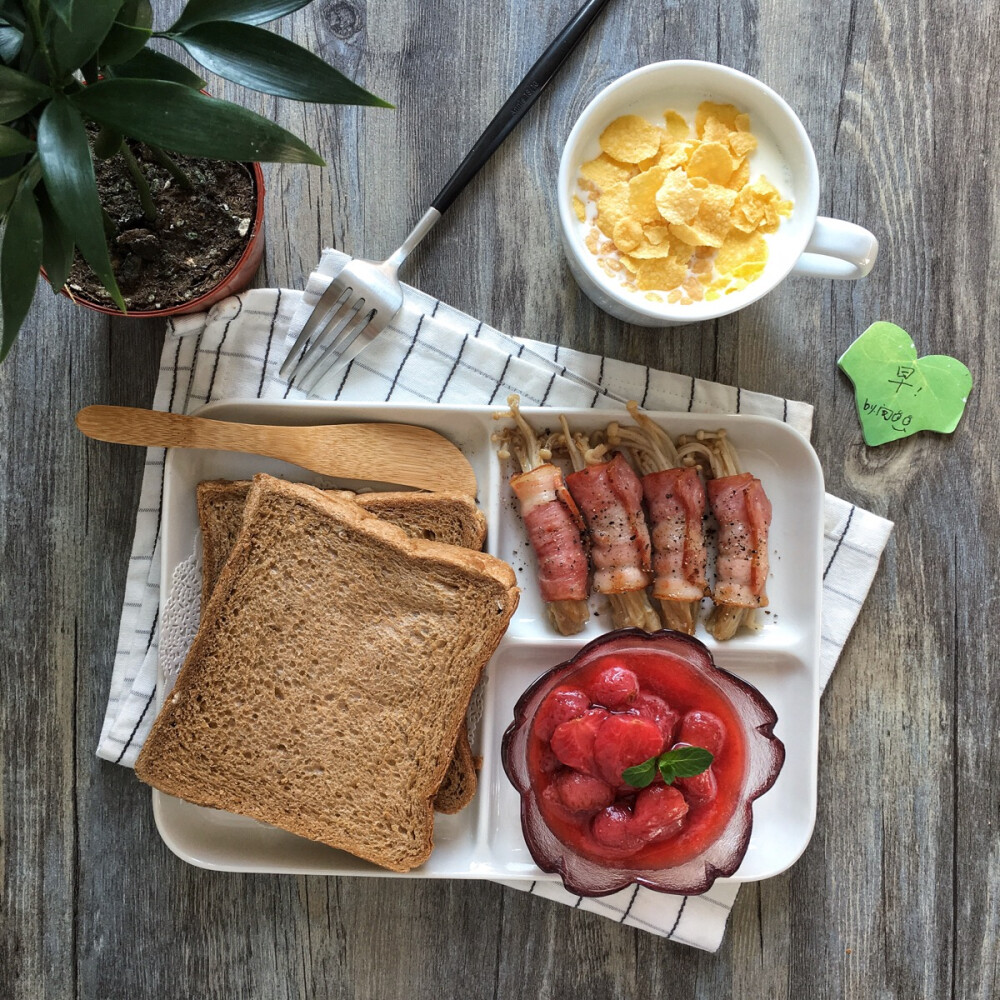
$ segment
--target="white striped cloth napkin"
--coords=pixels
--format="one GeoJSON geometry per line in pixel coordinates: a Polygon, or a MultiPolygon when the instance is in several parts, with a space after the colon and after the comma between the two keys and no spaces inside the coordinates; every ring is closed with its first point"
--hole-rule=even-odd
{"type": "MultiPolygon", "coordinates": [[[[339,400],[469,404],[501,402],[514,391],[529,405],[576,406],[618,405],[529,358],[532,350],[597,383],[620,398],[637,399],[647,409],[719,413],[752,413],[780,418],[809,436],[813,409],[807,404],[529,341],[517,341],[409,286],[402,311],[382,336],[344,372],[327,380],[314,395],[339,400]]],[[[210,401],[231,398],[303,398],[278,377],[277,369],[316,299],[347,258],[337,251],[327,250],[303,293],[276,289],[255,290],[221,302],[208,313],[168,322],[154,408],[186,414],[210,401]]],[[[160,609],[159,574],[164,450],[148,449],[107,711],[97,751],[101,758],[132,767],[154,718],[160,609]]],[[[828,494],[825,509],[825,560],[822,615],[821,684],[825,685],[865,599],[892,527],[891,522],[828,494]]],[[[702,896],[672,896],[635,888],[597,899],[582,899],[547,881],[503,883],[705,950],[717,950],[739,885],[722,880],[702,896]]]]}

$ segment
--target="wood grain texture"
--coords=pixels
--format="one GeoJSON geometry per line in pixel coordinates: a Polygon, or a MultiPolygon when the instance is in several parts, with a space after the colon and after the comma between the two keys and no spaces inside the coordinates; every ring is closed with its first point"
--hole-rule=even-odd
{"type": "Polygon", "coordinates": [[[447,437],[426,427],[388,422],[344,423],[295,428],[221,420],[140,408],[91,405],[77,412],[74,423],[88,437],[100,441],[148,447],[214,449],[263,455],[285,461],[327,476],[370,481],[390,469],[395,484],[431,491],[455,490],[474,498],[477,493],[476,477],[467,457],[447,437]]]}
{"type": "MultiPolygon", "coordinates": [[[[996,6],[953,0],[749,0],[727,5],[615,0],[546,94],[407,265],[406,279],[507,331],[809,401],[817,406],[814,439],[831,491],[897,521],[883,567],[822,702],[818,817],[811,845],[789,873],[741,891],[722,948],[714,957],[487,883],[243,876],[196,871],[172,857],[154,832],[147,793],[129,773],[93,756],[107,696],[142,463],[141,451],[89,443],[73,429],[72,414],[86,404],[150,405],[162,335],[159,324],[109,321],[41,291],[16,348],[0,373],[0,664],[0,996],[16,998],[265,997],[269,998],[606,997],[943,998],[986,1000],[1000,994],[1000,834],[999,673],[993,668],[1000,572],[998,369],[1000,302],[990,267],[1000,251],[1000,195],[993,168],[1000,155],[1000,79],[991,67],[1000,37],[996,6]],[[637,65],[678,56],[722,61],[764,79],[796,108],[817,149],[823,213],[860,222],[878,234],[882,253],[870,278],[853,284],[791,277],[775,293],[731,318],[663,333],[629,327],[599,313],[577,290],[560,255],[552,190],[559,150],[575,118],[599,87],[637,65]],[[877,318],[910,330],[922,354],[950,353],[968,362],[976,381],[965,418],[953,436],[926,434],[871,450],[862,443],[850,386],[834,365],[853,338],[877,318]]],[[[245,93],[215,78],[209,88],[280,120],[323,152],[327,168],[268,166],[268,249],[258,283],[299,288],[324,244],[376,257],[396,246],[515,83],[578,4],[442,0],[318,0],[278,26],[396,105],[396,111],[312,107],[245,93]]],[[[158,25],[182,5],[158,4],[158,25]]]]}

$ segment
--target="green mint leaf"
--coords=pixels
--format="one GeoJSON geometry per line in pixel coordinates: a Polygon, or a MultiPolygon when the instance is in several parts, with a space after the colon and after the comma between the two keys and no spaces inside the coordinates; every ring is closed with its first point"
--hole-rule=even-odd
{"type": "Polygon", "coordinates": [[[666,785],[671,785],[677,776],[670,762],[666,760],[667,754],[663,754],[657,761],[657,768],[661,777],[666,785]]]}
{"type": "Polygon", "coordinates": [[[625,769],[622,773],[623,780],[632,787],[643,788],[652,783],[656,775],[656,758],[651,758],[643,762],[625,769]]]}
{"type": "Polygon", "coordinates": [[[661,755],[659,759],[659,765],[662,775],[664,766],[668,766],[674,777],[693,777],[707,770],[711,765],[714,759],[712,754],[704,748],[692,746],[676,748],[661,755]]]}

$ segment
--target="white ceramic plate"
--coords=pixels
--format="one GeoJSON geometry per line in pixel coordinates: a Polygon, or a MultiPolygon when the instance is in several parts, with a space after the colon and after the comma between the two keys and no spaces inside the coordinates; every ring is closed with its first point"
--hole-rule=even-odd
{"type": "MultiPolygon", "coordinates": [[[[537,870],[521,835],[518,797],[502,770],[499,745],[519,695],[535,678],[611,627],[610,616],[602,598],[592,598],[592,620],[580,636],[560,637],[548,625],[535,584],[533,557],[502,466],[490,441],[497,407],[404,406],[314,402],[291,403],[251,401],[210,403],[200,415],[239,421],[290,425],[383,420],[420,424],[444,433],[464,451],[475,470],[480,489],[478,501],[489,522],[488,551],[514,566],[523,593],[507,634],[485,672],[484,709],[473,749],[484,757],[479,790],[471,804],[456,816],[435,816],[435,847],[427,864],[405,876],[398,876],[347,854],[240,816],[196,806],[153,791],[154,816],[159,832],[170,849],[191,864],[219,870],[311,874],[419,877],[559,879],[537,870]]],[[[698,637],[711,649],[718,663],[758,687],[778,711],[776,731],[787,748],[786,763],[774,787],[755,803],[753,833],[746,857],[732,880],[749,881],[771,877],[792,865],[810,841],[816,810],[823,486],[820,464],[807,440],[783,423],[765,417],[651,413],[675,434],[725,425],[746,469],[759,476],[772,503],[770,605],[762,630],[719,644],[700,629],[698,637]]],[[[360,488],[367,484],[323,479],[292,465],[254,456],[212,451],[170,450],[165,469],[161,593],[168,594],[174,568],[194,552],[199,532],[195,496],[196,485],[207,478],[246,479],[259,472],[322,485],[360,488]]],[[[591,432],[619,416],[612,410],[565,410],[572,427],[591,432]]],[[[525,416],[539,429],[555,423],[554,410],[524,409],[525,416]]]]}

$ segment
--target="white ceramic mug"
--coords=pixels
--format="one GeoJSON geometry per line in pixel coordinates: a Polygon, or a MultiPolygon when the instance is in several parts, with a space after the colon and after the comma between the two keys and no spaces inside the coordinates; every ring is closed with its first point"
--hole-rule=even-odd
{"type": "Polygon", "coordinates": [[[818,216],[819,178],[814,150],[798,117],[779,95],[755,78],[719,64],[684,60],[656,63],[634,70],[603,89],[582,112],[567,140],[561,158],[558,183],[558,206],[564,246],[571,271],[585,293],[601,308],[626,322],[647,326],[668,326],[704,321],[731,313],[766,295],[790,272],[825,278],[856,279],[867,275],[875,261],[879,245],[873,234],[857,224],[818,216]],[[636,114],[658,124],[666,110],[677,110],[693,125],[695,108],[704,100],[733,105],[750,116],[750,130],[758,138],[758,148],[750,156],[751,177],[763,172],[794,205],[790,216],[782,221],[777,232],[768,236],[769,258],[762,275],[741,290],[710,301],[675,304],[651,301],[641,292],[630,291],[617,278],[606,275],[584,243],[585,227],[578,219],[572,206],[581,164],[599,155],[598,137],[606,126],[621,115],[636,114]]]}

